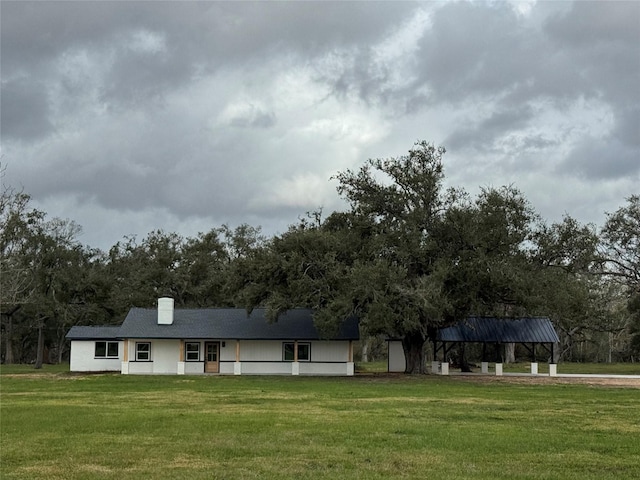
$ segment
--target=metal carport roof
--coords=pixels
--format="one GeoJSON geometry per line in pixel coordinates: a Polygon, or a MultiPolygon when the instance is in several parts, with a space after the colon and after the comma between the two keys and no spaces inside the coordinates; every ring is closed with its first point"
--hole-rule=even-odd
{"type": "Polygon", "coordinates": [[[448,342],[477,343],[555,343],[559,342],[558,336],[549,318],[542,317],[503,318],[489,317],[469,317],[469,318],[451,327],[440,329],[437,336],[437,341],[448,342]]]}

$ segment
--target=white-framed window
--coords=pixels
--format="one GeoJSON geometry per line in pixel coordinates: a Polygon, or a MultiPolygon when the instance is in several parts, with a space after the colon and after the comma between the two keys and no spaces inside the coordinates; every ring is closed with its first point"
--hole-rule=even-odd
{"type": "MultiPolygon", "coordinates": [[[[305,343],[297,342],[297,360],[300,362],[306,362],[310,361],[310,343],[305,343]]],[[[283,345],[283,357],[284,361],[295,361],[295,342],[284,342],[283,345]]]]}
{"type": "Polygon", "coordinates": [[[95,358],[118,358],[119,354],[119,342],[115,341],[95,341],[95,358]]]}
{"type": "Polygon", "coordinates": [[[185,342],[185,361],[200,361],[200,342],[185,342]]]}
{"type": "Polygon", "coordinates": [[[151,359],[150,352],[151,354],[151,342],[136,342],[136,361],[150,361],[151,359]]]}

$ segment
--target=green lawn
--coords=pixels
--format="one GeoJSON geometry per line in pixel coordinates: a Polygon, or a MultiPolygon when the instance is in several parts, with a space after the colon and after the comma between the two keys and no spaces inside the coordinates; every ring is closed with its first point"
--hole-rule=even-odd
{"type": "Polygon", "coordinates": [[[24,367],[3,367],[0,376],[0,479],[126,479],[130,478],[241,479],[267,478],[358,479],[408,478],[473,479],[640,479],[640,389],[568,384],[533,385],[472,381],[463,377],[363,375],[352,378],[268,377],[74,375],[57,366],[38,371],[24,367]]]}

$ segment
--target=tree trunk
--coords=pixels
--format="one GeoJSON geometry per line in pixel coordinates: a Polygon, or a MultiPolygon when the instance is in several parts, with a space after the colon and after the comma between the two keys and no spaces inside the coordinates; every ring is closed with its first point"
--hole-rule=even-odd
{"type": "Polygon", "coordinates": [[[506,343],[505,346],[505,363],[515,363],[515,350],[516,344],[514,343],[506,343]]]}
{"type": "Polygon", "coordinates": [[[552,353],[550,356],[551,363],[558,364],[561,357],[560,344],[561,343],[555,343],[553,344],[552,345],[552,353]]]}
{"type": "Polygon", "coordinates": [[[465,344],[466,343],[461,343],[461,345],[459,351],[460,355],[459,356],[459,360],[461,372],[465,372],[469,373],[472,372],[471,366],[468,363],[466,359],[465,344]]]}
{"type": "Polygon", "coordinates": [[[403,349],[406,363],[405,370],[405,374],[422,374],[426,373],[424,357],[424,352],[425,336],[419,332],[415,332],[410,334],[406,334],[402,340],[403,349]]]}
{"type": "Polygon", "coordinates": [[[367,363],[369,361],[368,356],[369,347],[370,337],[367,337],[363,343],[362,346],[362,352],[361,354],[363,363],[367,363]]]}
{"type": "Polygon", "coordinates": [[[6,324],[4,336],[5,336],[5,353],[4,364],[11,364],[15,363],[13,351],[13,346],[12,315],[7,315],[8,320],[6,324]]]}
{"type": "Polygon", "coordinates": [[[44,348],[44,321],[39,322],[38,333],[37,352],[36,361],[34,367],[36,369],[41,369],[43,364],[44,348]]]}
{"type": "Polygon", "coordinates": [[[59,337],[57,352],[57,364],[61,364],[62,363],[65,350],[66,343],[66,339],[64,337],[60,338],[59,337]]]}

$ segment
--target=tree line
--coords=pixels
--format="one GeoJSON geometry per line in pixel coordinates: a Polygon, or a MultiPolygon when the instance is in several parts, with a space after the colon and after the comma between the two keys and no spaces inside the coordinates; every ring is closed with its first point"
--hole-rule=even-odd
{"type": "Polygon", "coordinates": [[[325,215],[322,210],[307,213],[282,234],[266,238],[260,228],[244,224],[234,229],[224,225],[190,238],[157,229],[141,240],[127,236],[105,252],[79,243],[80,227],[71,220],[52,219],[32,206],[29,194],[3,185],[0,206],[1,355],[4,363],[63,362],[69,350],[64,336],[72,325],[120,324],[130,307],[153,307],[158,296],[171,295],[178,307],[266,307],[271,321],[276,321],[280,313],[294,307],[314,308],[316,325],[328,335],[347,315],[359,315],[364,337],[388,336],[402,339],[409,373],[425,372],[425,349],[437,330],[473,315],[515,316],[530,315],[550,316],[559,334],[561,359],[577,361],[634,361],[640,354],[640,197],[634,194],[615,212],[608,214],[604,226],[583,225],[567,215],[558,223],[546,223],[516,187],[483,188],[475,197],[460,188],[444,189],[443,148],[423,141],[415,144],[405,156],[368,160],[358,169],[336,173],[337,193],[348,202],[348,208],[325,215]]]}

